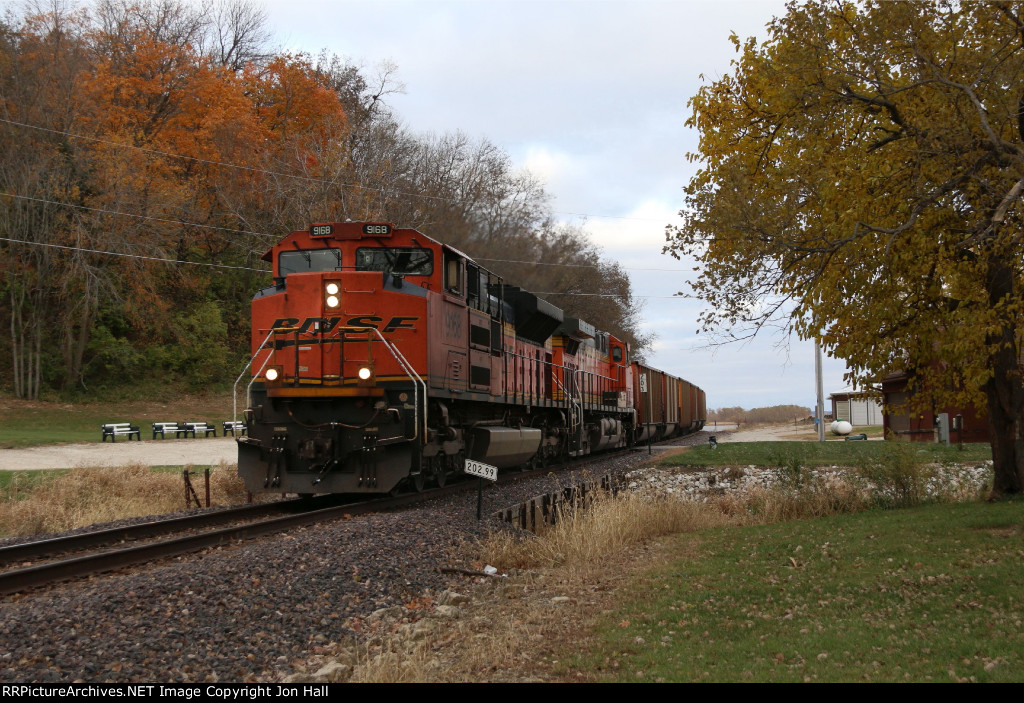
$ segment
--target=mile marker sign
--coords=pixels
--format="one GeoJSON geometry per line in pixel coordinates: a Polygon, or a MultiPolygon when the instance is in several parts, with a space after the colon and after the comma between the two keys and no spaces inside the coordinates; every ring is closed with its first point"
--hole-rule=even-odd
{"type": "Polygon", "coordinates": [[[466,460],[464,468],[465,473],[492,481],[497,481],[497,467],[472,460],[466,460]]]}
{"type": "Polygon", "coordinates": [[[478,476],[478,482],[477,520],[481,520],[482,514],[482,488],[485,479],[493,482],[497,482],[497,467],[476,461],[466,459],[464,466],[464,472],[469,475],[478,476]]]}

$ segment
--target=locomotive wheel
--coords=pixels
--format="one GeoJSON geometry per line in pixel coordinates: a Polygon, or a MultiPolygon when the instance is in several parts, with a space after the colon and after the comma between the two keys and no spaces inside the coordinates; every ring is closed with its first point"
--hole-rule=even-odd
{"type": "Polygon", "coordinates": [[[410,477],[413,490],[417,493],[424,491],[425,479],[424,474],[421,469],[421,471],[415,474],[410,477]]]}

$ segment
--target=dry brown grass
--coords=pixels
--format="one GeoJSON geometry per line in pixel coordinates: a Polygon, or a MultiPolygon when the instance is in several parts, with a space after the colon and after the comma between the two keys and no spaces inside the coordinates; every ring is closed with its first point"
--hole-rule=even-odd
{"type": "Polygon", "coordinates": [[[556,525],[543,527],[536,535],[520,536],[504,532],[492,534],[483,546],[480,559],[503,569],[554,567],[583,576],[588,569],[598,568],[609,555],[663,535],[692,532],[730,525],[740,525],[819,517],[866,509],[870,503],[861,486],[836,476],[815,481],[797,490],[777,489],[756,489],[729,493],[701,502],[671,498],[651,498],[627,492],[615,497],[604,494],[598,496],[591,504],[565,513],[556,525]]]}
{"type": "Polygon", "coordinates": [[[667,534],[695,531],[732,524],[740,524],[748,518],[728,504],[652,499],[629,493],[613,497],[600,493],[590,504],[565,511],[555,526],[546,526],[534,537],[522,538],[505,533],[493,533],[483,547],[481,559],[500,568],[507,569],[557,566],[581,576],[591,569],[600,569],[605,558],[635,544],[667,534]]]}
{"type": "MultiPolygon", "coordinates": [[[[181,472],[159,472],[138,463],[119,467],[78,468],[33,487],[26,497],[18,500],[4,500],[0,505],[0,536],[20,536],[69,530],[79,527],[127,518],[171,513],[185,508],[184,485],[181,472]]],[[[246,502],[246,493],[233,465],[222,464],[211,471],[211,505],[230,505],[246,502]]],[[[203,476],[199,475],[191,479],[200,499],[204,500],[203,476]]],[[[18,495],[17,485],[12,485],[8,494],[18,495]]]]}
{"type": "MultiPolygon", "coordinates": [[[[428,633],[412,637],[400,627],[397,633],[371,638],[369,645],[354,645],[356,663],[350,674],[338,679],[361,683],[449,683],[574,681],[590,679],[590,673],[565,671],[558,658],[581,644],[582,626],[603,607],[610,607],[609,596],[626,583],[632,570],[644,562],[637,551],[625,551],[605,561],[607,573],[603,575],[593,571],[587,580],[565,579],[561,569],[538,569],[516,575],[514,579],[487,579],[485,583],[467,584],[466,591],[472,593],[473,601],[458,619],[437,620],[427,617],[410,626],[428,633]]],[[[325,662],[322,658],[309,663],[308,671],[315,671],[325,662]]]]}
{"type": "Polygon", "coordinates": [[[431,661],[430,648],[423,642],[399,649],[396,643],[390,643],[391,649],[369,656],[355,667],[350,681],[354,683],[412,683],[431,679],[431,661]]]}
{"type": "Polygon", "coordinates": [[[747,514],[751,521],[760,524],[771,524],[790,520],[816,518],[859,511],[869,508],[872,504],[870,496],[861,485],[838,476],[830,476],[814,482],[797,490],[759,488],[722,495],[716,501],[722,510],[734,514],[747,514]]]}

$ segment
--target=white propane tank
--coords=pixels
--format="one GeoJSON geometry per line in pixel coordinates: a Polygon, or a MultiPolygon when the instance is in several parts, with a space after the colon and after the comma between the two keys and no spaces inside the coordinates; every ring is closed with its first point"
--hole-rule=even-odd
{"type": "Polygon", "coordinates": [[[831,431],[834,435],[843,436],[849,435],[852,430],[852,424],[844,420],[838,420],[831,423],[830,428],[831,431]]]}

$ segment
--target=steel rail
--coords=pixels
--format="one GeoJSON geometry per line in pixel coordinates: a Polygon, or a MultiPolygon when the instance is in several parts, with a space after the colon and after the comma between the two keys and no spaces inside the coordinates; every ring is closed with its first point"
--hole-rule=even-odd
{"type": "Polygon", "coordinates": [[[213,512],[154,521],[78,534],[70,535],[0,547],[0,566],[28,559],[46,556],[62,552],[78,550],[121,542],[162,536],[172,532],[209,526],[246,518],[256,518],[297,508],[298,500],[288,500],[226,509],[213,512]]]}
{"type": "Polygon", "coordinates": [[[111,571],[160,559],[194,552],[210,547],[239,542],[327,520],[399,508],[462,490],[467,484],[454,486],[371,501],[338,505],[270,519],[147,544],[128,547],[46,563],[0,573],[0,595],[13,594],[60,581],[111,571]]]}

